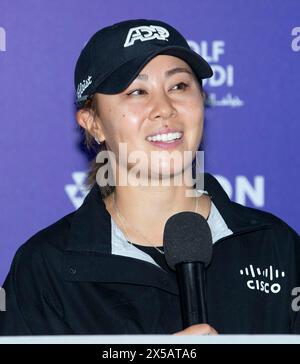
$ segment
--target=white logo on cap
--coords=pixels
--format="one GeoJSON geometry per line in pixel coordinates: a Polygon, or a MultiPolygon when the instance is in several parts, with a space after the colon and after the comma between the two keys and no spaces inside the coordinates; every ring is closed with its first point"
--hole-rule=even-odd
{"type": "Polygon", "coordinates": [[[77,88],[77,97],[78,99],[81,98],[81,97],[83,93],[86,89],[92,82],[92,76],[87,76],[89,77],[85,80],[84,80],[80,83],[79,84],[77,88]]]}
{"type": "Polygon", "coordinates": [[[155,25],[146,26],[145,24],[145,26],[141,26],[132,28],[129,29],[126,40],[123,47],[127,47],[133,45],[136,40],[145,41],[151,40],[156,38],[157,39],[161,40],[168,41],[169,34],[168,30],[163,27],[155,25]]]}

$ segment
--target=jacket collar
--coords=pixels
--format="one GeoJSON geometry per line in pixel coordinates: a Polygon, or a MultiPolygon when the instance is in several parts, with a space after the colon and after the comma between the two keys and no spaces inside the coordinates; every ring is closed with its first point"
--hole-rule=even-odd
{"type": "MultiPolygon", "coordinates": [[[[70,215],[70,229],[62,266],[62,275],[67,281],[114,282],[155,287],[175,295],[179,294],[176,274],[171,274],[151,263],[132,258],[111,254],[111,218],[102,200],[99,186],[95,184],[79,209],[70,215]]],[[[218,182],[212,175],[205,173],[204,178],[204,188],[210,195],[214,203],[228,226],[234,234],[259,229],[271,224],[269,215],[254,209],[250,209],[231,202],[227,195],[218,182]]]]}
{"type": "MultiPolygon", "coordinates": [[[[87,252],[93,252],[105,254],[111,254],[111,218],[102,199],[100,189],[97,182],[92,188],[86,197],[82,205],[72,214],[71,228],[66,250],[70,251],[87,252]]],[[[255,230],[266,225],[271,225],[270,216],[261,211],[255,209],[251,209],[235,203],[231,201],[226,193],[217,180],[210,174],[204,173],[204,188],[210,195],[214,203],[228,226],[234,234],[241,232],[255,230]]]]}

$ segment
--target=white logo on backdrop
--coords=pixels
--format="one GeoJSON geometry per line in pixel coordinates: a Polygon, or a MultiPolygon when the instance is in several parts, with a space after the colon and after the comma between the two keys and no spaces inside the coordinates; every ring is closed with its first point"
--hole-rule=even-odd
{"type": "MultiPolygon", "coordinates": [[[[211,44],[205,41],[198,43],[190,39],[188,42],[190,46],[194,51],[202,56],[211,66],[213,70],[214,74],[211,78],[203,80],[204,85],[208,84],[212,88],[216,88],[224,86],[230,89],[234,86],[234,66],[231,64],[223,64],[221,60],[222,57],[225,53],[225,41],[221,40],[215,40],[211,42],[211,44]]],[[[210,91],[207,99],[205,103],[209,106],[218,107],[229,107],[233,108],[240,107],[244,105],[244,101],[238,96],[231,93],[233,92],[228,92],[224,95],[218,98],[218,94],[210,91]]]]}
{"type": "Polygon", "coordinates": [[[291,47],[294,52],[299,52],[300,50],[300,27],[294,27],[292,30],[291,35],[294,36],[291,43],[291,47]]]}
{"type": "Polygon", "coordinates": [[[2,27],[0,27],[0,51],[6,51],[6,32],[4,28],[2,27]]]}
{"type": "Polygon", "coordinates": [[[246,206],[247,200],[251,202],[254,206],[260,208],[265,205],[265,176],[253,176],[253,182],[249,180],[246,176],[239,175],[235,177],[234,186],[226,177],[218,175],[213,175],[220,183],[231,200],[233,200],[238,203],[246,206]]]}
{"type": "Polygon", "coordinates": [[[144,25],[146,26],[142,26],[131,28],[129,29],[124,46],[125,47],[131,46],[133,45],[135,41],[139,40],[143,42],[146,41],[151,40],[156,38],[157,39],[165,41],[168,41],[169,34],[168,30],[163,27],[155,25],[144,25]]]}
{"type": "Polygon", "coordinates": [[[73,184],[66,184],[64,188],[66,193],[73,205],[76,209],[80,207],[82,203],[88,192],[87,188],[86,188],[84,183],[88,174],[85,172],[78,171],[72,173],[72,178],[74,182],[73,184]]]}
{"type": "MultiPolygon", "coordinates": [[[[236,176],[233,186],[231,183],[226,177],[219,175],[214,175],[226,192],[230,199],[245,206],[246,206],[247,201],[251,202],[254,207],[261,208],[265,205],[265,181],[263,176],[253,176],[253,182],[249,180],[246,176],[236,176]]],[[[84,184],[87,174],[88,173],[79,171],[72,173],[73,184],[67,184],[65,187],[65,191],[69,198],[72,203],[76,209],[81,205],[88,192],[84,184]]]]}
{"type": "Polygon", "coordinates": [[[281,291],[281,286],[277,281],[285,277],[285,271],[279,271],[278,269],[274,269],[272,265],[265,269],[255,268],[251,263],[248,267],[244,267],[246,268],[240,270],[240,275],[245,276],[246,280],[247,278],[246,284],[249,289],[264,292],[268,294],[271,293],[276,294],[281,291]]]}

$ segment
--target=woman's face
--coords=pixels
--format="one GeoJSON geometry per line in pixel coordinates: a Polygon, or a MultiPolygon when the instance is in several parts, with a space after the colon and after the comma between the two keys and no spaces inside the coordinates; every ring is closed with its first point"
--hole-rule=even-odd
{"type": "MultiPolygon", "coordinates": [[[[167,175],[170,170],[170,175],[182,173],[189,163],[181,164],[177,161],[170,164],[169,154],[176,150],[183,157],[184,151],[192,151],[194,156],[201,141],[203,126],[204,111],[202,94],[195,75],[189,65],[181,59],[173,56],[165,55],[158,55],[146,64],[138,76],[127,89],[116,95],[97,94],[98,117],[97,117],[101,132],[101,139],[105,138],[107,148],[116,154],[118,167],[122,163],[118,157],[120,143],[126,143],[127,151],[127,159],[131,152],[141,152],[147,155],[148,163],[139,163],[139,167],[154,177],[167,175]],[[154,151],[159,152],[159,163],[150,163],[154,151]]],[[[130,163],[125,166],[128,169],[130,163]]]]}

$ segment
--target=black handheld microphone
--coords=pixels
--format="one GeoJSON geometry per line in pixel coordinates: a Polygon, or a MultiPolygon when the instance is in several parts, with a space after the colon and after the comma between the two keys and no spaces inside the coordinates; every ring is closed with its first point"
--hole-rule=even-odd
{"type": "Polygon", "coordinates": [[[198,214],[193,212],[180,212],[170,217],[165,224],[164,233],[164,249],[167,262],[171,269],[176,270],[176,273],[179,287],[182,315],[184,329],[192,325],[202,323],[207,323],[206,291],[205,282],[205,269],[211,260],[212,254],[212,240],[211,231],[205,218],[198,214]]]}

